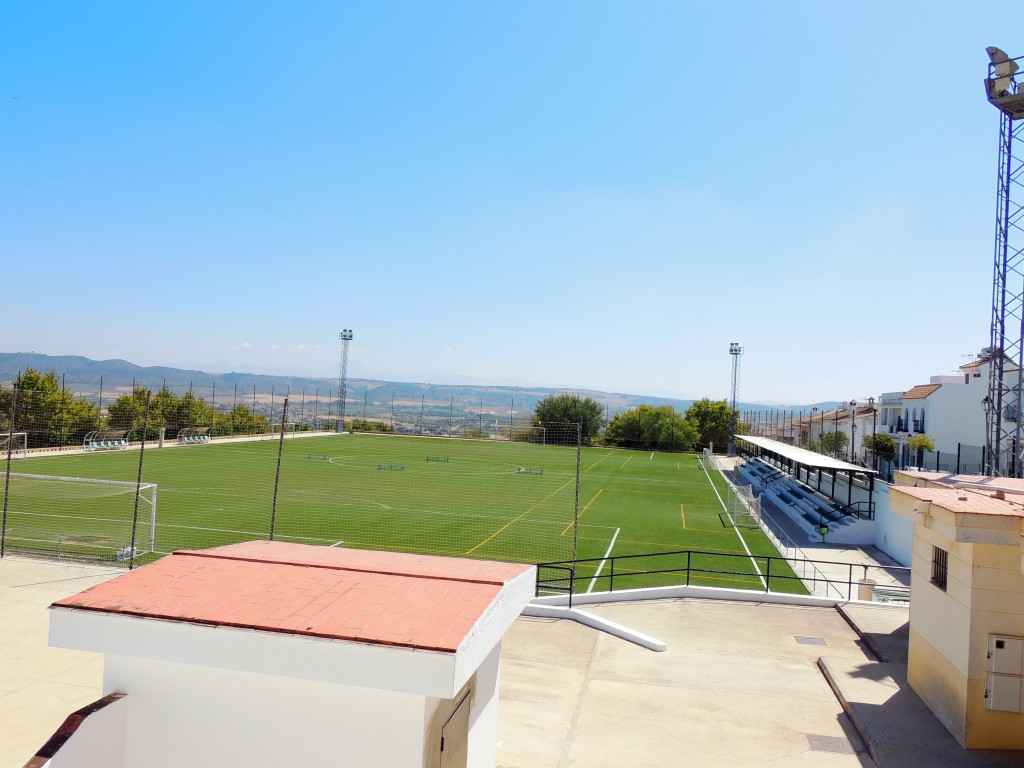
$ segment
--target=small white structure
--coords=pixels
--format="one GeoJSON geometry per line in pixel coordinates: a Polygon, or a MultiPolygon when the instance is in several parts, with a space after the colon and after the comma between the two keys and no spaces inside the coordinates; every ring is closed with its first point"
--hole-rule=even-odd
{"type": "Polygon", "coordinates": [[[167,768],[184,766],[244,766],[331,765],[443,768],[495,765],[500,645],[505,632],[535,594],[534,566],[259,541],[202,551],[182,551],[52,605],[50,645],[105,653],[103,699],[71,719],[35,759],[38,766],[93,766],[107,768],[167,768]]]}
{"type": "Polygon", "coordinates": [[[898,473],[897,480],[916,484],[892,486],[892,509],[913,524],[912,598],[909,633],[908,680],[912,688],[964,748],[1024,750],[1024,502],[1024,482],[1018,479],[958,476],[936,473],[898,473]]]}

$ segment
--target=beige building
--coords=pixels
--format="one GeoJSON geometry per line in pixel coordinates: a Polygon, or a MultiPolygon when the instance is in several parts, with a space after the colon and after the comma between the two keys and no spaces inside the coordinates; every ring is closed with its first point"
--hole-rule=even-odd
{"type": "Polygon", "coordinates": [[[972,749],[1024,749],[1024,495],[1024,481],[929,472],[899,472],[890,494],[890,510],[914,522],[908,679],[913,689],[964,747],[972,749]]]}

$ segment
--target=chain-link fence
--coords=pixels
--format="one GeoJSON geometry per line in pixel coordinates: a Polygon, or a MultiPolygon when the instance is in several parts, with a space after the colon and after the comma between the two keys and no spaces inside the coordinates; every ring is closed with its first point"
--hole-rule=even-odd
{"type": "Polygon", "coordinates": [[[337,403],[319,395],[282,397],[276,392],[252,394],[247,402],[208,393],[136,386],[115,396],[105,387],[102,399],[67,391],[55,375],[20,380],[0,394],[5,463],[0,554],[28,554],[78,561],[135,564],[181,548],[200,548],[265,538],[320,544],[534,562],[576,557],[581,431],[577,424],[533,424],[526,421],[468,420],[424,412],[419,421],[352,415],[370,426],[362,433],[337,433],[337,403]]]}

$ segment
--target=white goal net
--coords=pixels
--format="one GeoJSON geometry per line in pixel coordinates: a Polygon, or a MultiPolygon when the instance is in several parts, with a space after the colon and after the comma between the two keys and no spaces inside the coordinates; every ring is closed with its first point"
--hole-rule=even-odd
{"type": "Polygon", "coordinates": [[[27,432],[19,432],[9,433],[0,433],[0,460],[5,460],[9,456],[13,459],[27,459],[27,432]]]}
{"type": "Polygon", "coordinates": [[[138,557],[154,551],[156,543],[157,487],[154,482],[137,485],[133,482],[17,473],[8,474],[3,501],[3,548],[5,552],[71,561],[127,565],[138,557]]]}

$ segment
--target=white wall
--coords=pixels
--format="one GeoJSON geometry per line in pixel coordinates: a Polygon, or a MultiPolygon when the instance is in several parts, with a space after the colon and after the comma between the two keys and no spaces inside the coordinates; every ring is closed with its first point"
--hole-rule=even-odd
{"type": "Polygon", "coordinates": [[[128,712],[125,762],[133,768],[168,768],[243,765],[248,768],[295,765],[409,766],[423,764],[424,700],[422,696],[221,669],[108,655],[105,660],[104,690],[127,692],[128,712]]]}
{"type": "Polygon", "coordinates": [[[875,503],[875,534],[874,545],[904,566],[910,566],[913,558],[913,548],[914,526],[912,521],[890,510],[889,503],[889,484],[876,480],[874,497],[875,503]]]}
{"type": "Polygon", "coordinates": [[[479,668],[473,706],[470,713],[468,745],[468,768],[495,768],[498,722],[499,692],[499,668],[501,649],[500,642],[486,658],[479,668]]]}
{"type": "Polygon", "coordinates": [[[122,768],[125,764],[125,734],[128,702],[127,698],[122,698],[94,712],[84,719],[72,735],[47,764],[50,768],[122,768]]]}
{"type": "Polygon", "coordinates": [[[987,393],[987,381],[976,380],[969,384],[944,384],[927,398],[919,403],[926,403],[925,434],[932,438],[938,451],[955,455],[958,443],[977,446],[985,445],[985,416],[982,400],[987,393]]]}

